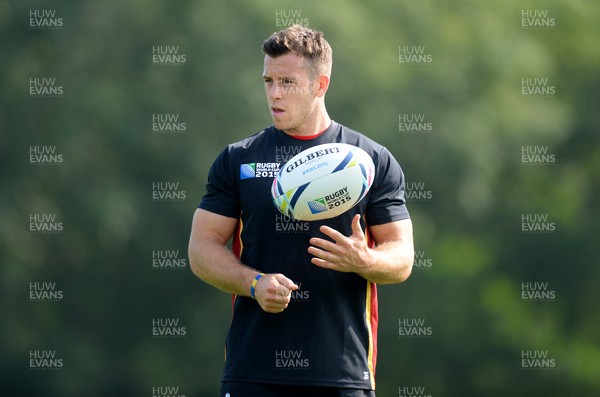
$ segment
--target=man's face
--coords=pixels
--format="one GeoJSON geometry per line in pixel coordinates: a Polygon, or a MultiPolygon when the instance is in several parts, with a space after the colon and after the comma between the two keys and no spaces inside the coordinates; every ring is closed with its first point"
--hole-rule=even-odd
{"type": "Polygon", "coordinates": [[[263,77],[268,104],[273,119],[273,123],[276,128],[288,132],[293,132],[317,115],[317,94],[318,84],[311,80],[305,61],[302,57],[292,54],[287,54],[274,58],[265,55],[263,77]]]}

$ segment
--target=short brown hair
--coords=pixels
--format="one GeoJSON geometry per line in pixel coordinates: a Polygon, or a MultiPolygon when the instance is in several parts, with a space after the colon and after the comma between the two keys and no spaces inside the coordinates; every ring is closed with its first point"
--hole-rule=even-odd
{"type": "Polygon", "coordinates": [[[305,59],[309,69],[309,73],[313,79],[319,75],[324,74],[330,76],[332,65],[332,50],[329,44],[324,37],[323,33],[297,24],[295,24],[285,29],[274,33],[264,41],[261,47],[262,51],[267,55],[274,58],[290,53],[303,57],[305,59]]]}

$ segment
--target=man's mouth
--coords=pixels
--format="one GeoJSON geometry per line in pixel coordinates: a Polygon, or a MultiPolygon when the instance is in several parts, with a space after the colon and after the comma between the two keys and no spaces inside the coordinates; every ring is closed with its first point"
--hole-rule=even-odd
{"type": "Polygon", "coordinates": [[[282,108],[276,107],[271,107],[271,111],[273,116],[277,116],[283,114],[285,112],[282,108]]]}

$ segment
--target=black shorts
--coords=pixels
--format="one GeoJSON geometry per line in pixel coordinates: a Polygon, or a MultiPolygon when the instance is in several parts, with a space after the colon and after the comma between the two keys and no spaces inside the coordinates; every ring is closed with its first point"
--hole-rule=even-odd
{"type": "Polygon", "coordinates": [[[229,382],[222,382],[220,397],[376,397],[374,390],[369,390],[346,388],[320,387],[279,385],[255,383],[229,382]]]}

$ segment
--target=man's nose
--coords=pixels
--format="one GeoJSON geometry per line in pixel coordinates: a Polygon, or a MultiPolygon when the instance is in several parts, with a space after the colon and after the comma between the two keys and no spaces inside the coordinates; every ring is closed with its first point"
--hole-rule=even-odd
{"type": "Polygon", "coordinates": [[[270,99],[281,99],[283,96],[283,91],[281,85],[276,82],[274,82],[270,87],[268,91],[268,95],[270,99]]]}

